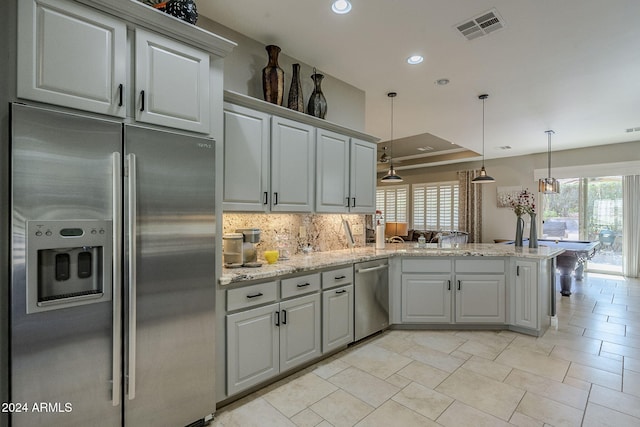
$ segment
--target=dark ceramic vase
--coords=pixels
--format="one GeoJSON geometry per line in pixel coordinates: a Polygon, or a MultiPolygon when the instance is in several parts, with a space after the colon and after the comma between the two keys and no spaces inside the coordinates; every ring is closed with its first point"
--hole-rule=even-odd
{"type": "Polygon", "coordinates": [[[515,241],[514,245],[517,247],[522,247],[523,245],[524,220],[519,214],[517,217],[517,223],[516,230],[515,241]]]}
{"type": "Polygon", "coordinates": [[[271,103],[276,104],[281,106],[283,102],[284,86],[284,71],[278,66],[278,55],[281,50],[278,46],[272,45],[268,45],[266,48],[268,55],[268,65],[263,69],[262,74],[263,90],[264,100],[271,103]]]}
{"type": "Polygon", "coordinates": [[[169,0],[163,10],[168,14],[187,22],[191,24],[195,24],[198,17],[197,8],[194,0],[169,0]]]}
{"type": "Polygon", "coordinates": [[[301,81],[300,80],[300,64],[292,64],[292,77],[291,84],[288,96],[288,108],[300,112],[304,112],[304,104],[301,81]]]}
{"type": "Polygon", "coordinates": [[[327,111],[327,102],[321,88],[321,83],[324,76],[321,74],[317,74],[314,67],[314,73],[311,77],[314,82],[314,89],[309,99],[307,112],[310,115],[324,119],[327,111]]]}
{"type": "Polygon", "coordinates": [[[538,248],[537,232],[536,215],[535,213],[531,213],[530,216],[531,220],[530,227],[529,248],[538,248]]]}

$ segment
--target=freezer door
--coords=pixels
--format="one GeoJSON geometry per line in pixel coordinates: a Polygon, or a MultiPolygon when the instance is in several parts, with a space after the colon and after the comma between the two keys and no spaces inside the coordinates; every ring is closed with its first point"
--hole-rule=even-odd
{"type": "Polygon", "coordinates": [[[127,381],[125,389],[125,426],[153,425],[184,426],[215,412],[214,378],[215,262],[214,146],[213,140],[130,125],[125,127],[125,241],[127,317],[125,324],[125,357],[127,381]]]}
{"type": "Polygon", "coordinates": [[[12,426],[119,426],[121,421],[119,386],[121,353],[118,327],[112,329],[112,319],[118,292],[111,293],[112,282],[102,283],[103,273],[111,273],[111,255],[113,238],[99,239],[99,232],[110,233],[110,226],[119,222],[114,216],[114,181],[121,179],[114,175],[114,159],[118,158],[122,143],[122,127],[120,123],[15,104],[12,108],[12,193],[11,376],[11,401],[24,403],[27,410],[12,414],[12,426]],[[35,285],[30,295],[26,278],[30,268],[33,273],[30,279],[35,285]],[[92,229],[96,229],[96,237],[86,240],[92,229]],[[33,301],[33,310],[28,309],[27,298],[33,301]]]}

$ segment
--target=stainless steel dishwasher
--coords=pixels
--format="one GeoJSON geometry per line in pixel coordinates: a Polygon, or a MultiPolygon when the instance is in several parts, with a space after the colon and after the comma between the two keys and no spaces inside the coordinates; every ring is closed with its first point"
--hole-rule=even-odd
{"type": "Polygon", "coordinates": [[[384,259],[359,263],[355,263],[355,277],[354,300],[355,305],[354,316],[355,341],[387,328],[389,324],[389,299],[388,276],[388,260],[384,259]]]}

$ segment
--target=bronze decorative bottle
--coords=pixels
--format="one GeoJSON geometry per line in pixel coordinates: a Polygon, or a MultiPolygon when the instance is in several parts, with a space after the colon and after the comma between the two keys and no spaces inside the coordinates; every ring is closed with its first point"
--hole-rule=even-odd
{"type": "Polygon", "coordinates": [[[291,84],[288,96],[288,108],[296,111],[304,113],[304,104],[301,81],[300,80],[300,64],[292,64],[292,77],[291,84]]]}
{"type": "Polygon", "coordinates": [[[278,55],[281,50],[278,46],[273,45],[269,45],[265,47],[268,54],[268,63],[262,72],[263,90],[264,100],[271,103],[276,104],[281,106],[283,101],[284,87],[284,71],[278,66],[278,55]]]}
{"type": "Polygon", "coordinates": [[[314,72],[311,77],[314,82],[314,89],[309,99],[307,112],[310,115],[324,119],[327,111],[327,102],[321,88],[321,82],[324,76],[321,74],[317,73],[314,67],[314,72]]]}

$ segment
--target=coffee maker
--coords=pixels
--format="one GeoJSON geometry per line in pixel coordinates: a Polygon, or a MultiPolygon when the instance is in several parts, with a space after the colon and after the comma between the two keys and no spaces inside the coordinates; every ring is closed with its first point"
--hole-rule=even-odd
{"type": "Polygon", "coordinates": [[[243,266],[248,267],[258,267],[263,264],[257,262],[257,255],[256,244],[260,242],[260,229],[249,228],[247,229],[235,229],[236,233],[240,233],[243,235],[242,258],[242,262],[243,266]]]}

